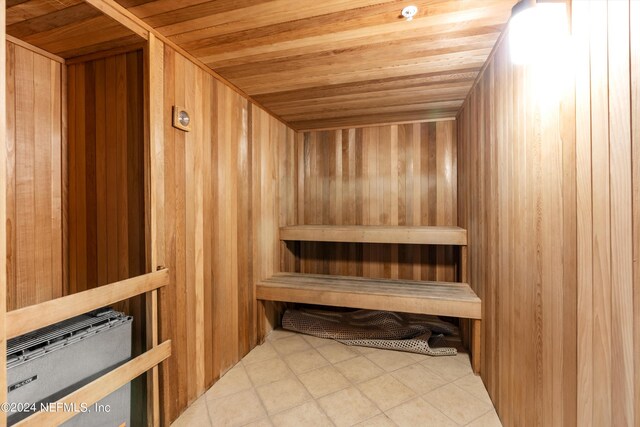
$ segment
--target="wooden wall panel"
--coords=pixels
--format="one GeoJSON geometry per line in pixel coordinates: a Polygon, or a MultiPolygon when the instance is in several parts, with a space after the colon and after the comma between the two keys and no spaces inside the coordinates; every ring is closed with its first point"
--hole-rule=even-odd
{"type": "MultiPolygon", "coordinates": [[[[159,303],[161,316],[160,340],[173,339],[173,355],[161,368],[163,424],[168,425],[191,403],[256,345],[273,322],[265,319],[265,307],[257,305],[254,295],[254,279],[272,274],[279,266],[279,243],[277,236],[279,217],[278,199],[279,147],[293,146],[293,131],[257,107],[174,50],[164,46],[164,148],[162,154],[162,171],[156,172],[164,176],[163,199],[162,223],[163,259],[171,273],[172,285],[160,293],[159,303]],[[173,105],[185,107],[191,115],[192,131],[186,132],[171,127],[171,109],[173,105]]],[[[266,307],[270,320],[277,317],[276,306],[266,307]]]]}
{"type": "Polygon", "coordinates": [[[74,293],[145,273],[144,233],[143,92],[143,62],[142,51],[134,51],[68,66],[69,111],[69,239],[71,264],[68,293],[74,293]]]}
{"type": "Polygon", "coordinates": [[[12,310],[58,297],[63,294],[62,199],[62,179],[61,170],[63,157],[61,104],[62,86],[62,65],[25,47],[7,41],[7,78],[6,82],[7,132],[7,309],[12,310]]]}
{"type": "Polygon", "coordinates": [[[571,178],[576,166],[574,151],[575,143],[572,93],[555,97],[539,87],[544,75],[535,69],[512,65],[507,44],[501,42],[458,116],[459,198],[459,222],[469,233],[469,282],[483,301],[483,333],[481,374],[503,423],[507,425],[575,425],[576,364],[576,268],[573,255],[576,249],[575,224],[575,179],[571,178]]]}
{"type": "MultiPolygon", "coordinates": [[[[296,212],[287,214],[287,224],[370,225],[457,225],[457,155],[455,121],[444,121],[298,133],[294,152],[288,152],[295,176],[283,175],[280,185],[295,180],[297,199],[296,212]]],[[[369,277],[400,278],[422,280],[456,281],[457,249],[447,246],[394,245],[300,242],[288,242],[290,252],[298,255],[298,264],[283,262],[288,270],[309,273],[354,275],[369,277]]],[[[288,201],[283,206],[290,206],[293,201],[288,201]]]]}
{"type": "Polygon", "coordinates": [[[635,1],[573,2],[573,21],[575,37],[579,46],[576,88],[576,118],[578,135],[577,147],[580,158],[577,184],[582,196],[578,200],[578,269],[580,277],[578,291],[578,379],[579,398],[578,424],[583,425],[640,425],[640,367],[637,350],[640,345],[640,305],[637,298],[639,286],[638,239],[640,220],[638,197],[640,193],[638,116],[640,99],[640,62],[638,58],[638,6],[635,1]]]}
{"type": "MultiPolygon", "coordinates": [[[[0,354],[6,354],[6,333],[7,283],[7,262],[0,263],[0,354]]],[[[6,85],[0,88],[0,140],[6,140],[7,129],[6,90],[6,85]]],[[[7,185],[0,185],[0,236],[6,235],[7,213],[7,185]]],[[[6,359],[2,358],[0,362],[0,401],[6,401],[7,395],[6,359]]],[[[8,164],[8,146],[6,145],[4,149],[0,150],[0,176],[7,176],[8,164]]],[[[0,35],[0,57],[4,56],[6,59],[6,45],[4,35],[0,35]]],[[[7,75],[6,70],[6,61],[0,62],[0,81],[4,81],[7,75]]],[[[8,245],[0,245],[0,260],[6,259],[8,245]]],[[[6,15],[4,11],[0,11],[0,25],[5,25],[6,15]]],[[[6,427],[6,416],[0,416],[0,427],[6,427]]]]}
{"type": "MultiPolygon", "coordinates": [[[[69,187],[68,202],[69,281],[65,293],[72,294],[146,273],[145,248],[144,157],[143,59],[142,50],[102,58],[68,65],[68,183],[69,187]]],[[[116,308],[134,316],[132,343],[134,354],[141,354],[145,349],[145,302],[143,296],[117,304],[116,308]]],[[[137,379],[133,384],[133,415],[136,422],[143,423],[145,415],[145,379],[137,379]]]]}
{"type": "Polygon", "coordinates": [[[638,356],[640,333],[640,306],[638,297],[640,212],[639,133],[635,118],[640,110],[638,8],[634,1],[594,1],[571,2],[575,81],[554,69],[553,79],[543,68],[515,66],[510,61],[507,42],[500,42],[458,115],[459,193],[459,224],[468,228],[470,249],[470,282],[483,300],[483,359],[482,376],[504,425],[638,425],[640,421],[640,378],[638,356]]]}
{"type": "MultiPolygon", "coordinates": [[[[265,278],[281,270],[281,262],[295,262],[291,256],[281,258],[280,253],[287,253],[284,246],[279,240],[278,227],[289,224],[296,219],[297,199],[295,189],[296,177],[295,154],[295,132],[260,108],[252,104],[251,113],[252,169],[251,173],[252,179],[251,192],[252,196],[253,258],[253,283],[265,278]]],[[[259,302],[256,308],[257,320],[256,331],[258,342],[279,323],[284,307],[283,303],[259,302]]]]}

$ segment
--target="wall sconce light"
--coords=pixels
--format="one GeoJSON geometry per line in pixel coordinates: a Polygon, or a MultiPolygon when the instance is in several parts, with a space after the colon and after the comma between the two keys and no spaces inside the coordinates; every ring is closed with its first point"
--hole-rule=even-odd
{"type": "Polygon", "coordinates": [[[187,112],[185,108],[177,106],[172,106],[173,117],[172,122],[172,126],[178,129],[188,132],[191,130],[191,121],[189,113],[187,112]]]}
{"type": "Polygon", "coordinates": [[[548,2],[538,3],[534,0],[522,0],[512,8],[512,14],[509,24],[509,39],[511,59],[514,64],[528,64],[562,60],[569,37],[568,22],[565,3],[552,3],[548,2]]]}

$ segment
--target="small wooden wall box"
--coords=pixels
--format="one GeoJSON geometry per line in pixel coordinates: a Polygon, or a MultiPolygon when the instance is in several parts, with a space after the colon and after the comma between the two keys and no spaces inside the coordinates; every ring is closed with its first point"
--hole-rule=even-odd
{"type": "Polygon", "coordinates": [[[178,106],[173,106],[172,109],[173,112],[172,117],[172,126],[178,129],[188,132],[191,130],[191,122],[190,115],[184,107],[178,106]]]}

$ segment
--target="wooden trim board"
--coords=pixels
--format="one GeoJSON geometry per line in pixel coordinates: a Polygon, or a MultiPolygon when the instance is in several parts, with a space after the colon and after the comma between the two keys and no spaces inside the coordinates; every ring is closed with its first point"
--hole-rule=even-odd
{"type": "Polygon", "coordinates": [[[452,226],[380,226],[346,225],[297,225],[280,227],[280,240],[304,241],[363,243],[421,244],[432,245],[467,245],[467,231],[463,228],[452,226]]]}
{"type": "MultiPolygon", "coordinates": [[[[53,405],[60,404],[80,408],[82,404],[92,405],[157,365],[171,355],[171,341],[167,340],[153,349],[148,351],[104,375],[57,401],[53,405]]],[[[75,416],[77,412],[61,410],[46,412],[40,411],[14,425],[17,427],[44,426],[60,425],[75,416]]]]}
{"type": "Polygon", "coordinates": [[[12,36],[8,34],[5,34],[6,40],[12,43],[22,47],[40,55],[44,56],[52,60],[60,63],[65,65],[65,59],[59,56],[37,47],[18,38],[12,36]]]}
{"type": "Polygon", "coordinates": [[[167,268],[159,271],[139,276],[89,290],[77,293],[20,309],[8,312],[6,316],[6,337],[10,339],[72,317],[160,288],[169,284],[169,272],[167,268]]]}

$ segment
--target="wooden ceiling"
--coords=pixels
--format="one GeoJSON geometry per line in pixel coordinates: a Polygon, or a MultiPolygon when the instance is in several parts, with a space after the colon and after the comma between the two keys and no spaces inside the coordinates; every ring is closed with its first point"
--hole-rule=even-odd
{"type": "Polygon", "coordinates": [[[82,0],[6,0],[6,30],[7,34],[30,44],[66,59],[94,52],[127,46],[142,42],[144,39],[82,0]]]}
{"type": "Polygon", "coordinates": [[[404,1],[364,0],[116,0],[134,14],[237,86],[296,129],[342,127],[374,123],[420,120],[455,116],[505,23],[516,0],[426,0],[404,1]],[[419,11],[414,21],[408,22],[399,16],[402,8],[410,4],[418,5],[419,11]]]}

